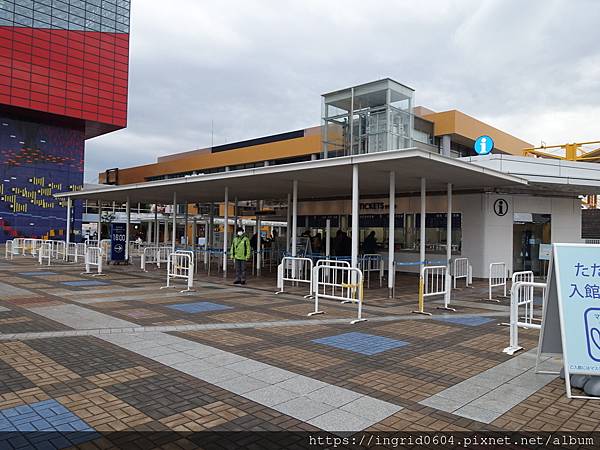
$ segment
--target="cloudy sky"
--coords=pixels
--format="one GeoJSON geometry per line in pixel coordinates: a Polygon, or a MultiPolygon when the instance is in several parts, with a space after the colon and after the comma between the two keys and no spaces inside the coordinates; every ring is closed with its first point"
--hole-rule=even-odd
{"type": "Polygon", "coordinates": [[[598,26],[600,0],[388,0],[325,2],[321,0],[222,0],[214,2],[194,0],[132,0],[129,120],[128,129],[87,141],[86,182],[96,182],[98,172],[107,168],[152,163],[160,155],[210,146],[213,122],[215,145],[319,124],[321,93],[389,76],[416,89],[416,103],[438,111],[456,108],[537,145],[600,139],[600,34],[598,26]]]}

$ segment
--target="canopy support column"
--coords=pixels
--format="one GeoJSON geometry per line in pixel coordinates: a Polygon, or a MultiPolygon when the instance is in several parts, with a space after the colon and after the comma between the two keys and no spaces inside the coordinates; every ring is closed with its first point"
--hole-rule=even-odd
{"type": "Polygon", "coordinates": [[[126,263],[129,263],[129,257],[130,235],[131,212],[130,204],[130,200],[129,196],[127,196],[126,201],[126,229],[125,236],[125,259],[126,263]]]}
{"type": "Polygon", "coordinates": [[[444,306],[437,308],[452,311],[457,311],[449,306],[451,299],[452,280],[451,269],[452,247],[452,200],[453,202],[452,183],[447,183],[447,208],[446,253],[447,264],[446,265],[446,274],[445,283],[446,291],[444,299],[444,306]]]}
{"type": "Polygon", "coordinates": [[[393,298],[393,290],[395,282],[395,205],[396,183],[394,170],[389,172],[389,206],[388,249],[388,297],[393,298]]]}
{"type": "Polygon", "coordinates": [[[71,227],[72,205],[72,201],[70,197],[68,197],[67,200],[67,207],[66,228],[66,244],[68,248],[68,246],[70,242],[71,234],[71,227]]]}
{"type": "Polygon", "coordinates": [[[352,222],[351,226],[352,234],[351,267],[358,268],[359,237],[359,171],[358,164],[354,164],[352,170],[352,222]]]}
{"type": "Polygon", "coordinates": [[[173,197],[173,208],[172,229],[172,252],[174,253],[176,250],[176,230],[177,208],[177,201],[176,192],[174,192],[173,197]]]}
{"type": "Polygon", "coordinates": [[[292,220],[291,253],[294,258],[297,252],[297,235],[298,197],[298,180],[293,180],[292,193],[292,220]]]}
{"type": "Polygon", "coordinates": [[[229,209],[229,188],[225,186],[224,211],[223,246],[223,277],[226,278],[227,276],[227,255],[228,247],[229,209]]]}
{"type": "Polygon", "coordinates": [[[425,282],[424,277],[424,269],[426,262],[425,248],[426,240],[426,179],[421,177],[420,214],[420,262],[419,266],[420,274],[419,279],[418,302],[418,310],[413,312],[418,314],[431,315],[431,314],[424,311],[424,287],[425,282]]]}

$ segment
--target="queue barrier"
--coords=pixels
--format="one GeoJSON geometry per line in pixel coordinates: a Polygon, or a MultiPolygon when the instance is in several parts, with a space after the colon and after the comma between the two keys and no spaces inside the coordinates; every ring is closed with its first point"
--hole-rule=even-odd
{"type": "Polygon", "coordinates": [[[24,245],[24,238],[14,238],[12,241],[12,245],[13,255],[17,256],[18,255],[22,252],[24,245]]]}
{"type": "Polygon", "coordinates": [[[367,288],[370,288],[370,284],[371,272],[379,273],[379,288],[383,287],[384,267],[383,259],[382,255],[378,254],[365,254],[360,257],[358,261],[359,267],[364,274],[366,274],[367,280],[367,288]]]}
{"type": "Polygon", "coordinates": [[[52,258],[59,260],[60,259],[64,260],[65,259],[66,251],[66,242],[61,240],[53,240],[51,241],[47,241],[49,242],[51,246],[51,250],[52,258]]]}
{"type": "Polygon", "coordinates": [[[468,258],[455,258],[452,265],[453,273],[453,288],[457,290],[457,279],[465,279],[465,287],[469,287],[472,283],[472,268],[469,262],[468,258]]]}
{"type": "Polygon", "coordinates": [[[70,261],[70,258],[73,258],[73,262],[77,263],[79,261],[79,257],[83,257],[85,262],[85,256],[87,252],[88,245],[85,243],[70,243],[66,245],[66,249],[64,258],[66,261],[70,261]]]}
{"type": "MultiPolygon", "coordinates": [[[[326,266],[333,267],[341,267],[350,268],[351,266],[350,261],[343,259],[319,259],[314,267],[326,266]]],[[[337,272],[335,270],[325,271],[318,272],[323,279],[323,280],[328,281],[333,280],[335,283],[335,277],[337,276],[337,272]]],[[[314,268],[313,271],[311,293],[312,295],[306,297],[314,297],[314,293],[317,289],[317,284],[318,278],[314,278],[314,268]]]]}
{"type": "Polygon", "coordinates": [[[102,273],[103,266],[104,250],[100,247],[87,247],[85,257],[85,270],[84,274],[92,274],[92,267],[96,267],[97,273],[92,276],[101,276],[106,275],[102,273]]]}
{"type": "Polygon", "coordinates": [[[171,288],[171,280],[184,279],[187,283],[187,288],[179,292],[188,292],[193,291],[193,285],[194,269],[193,256],[186,251],[178,251],[170,253],[167,265],[167,285],[160,288],[171,288]]]}
{"type": "Polygon", "coordinates": [[[444,295],[445,303],[444,309],[449,309],[449,300],[447,293],[450,288],[450,284],[447,275],[447,266],[443,265],[437,265],[433,266],[424,266],[422,274],[419,281],[418,310],[413,311],[413,313],[428,315],[432,314],[424,311],[424,302],[426,297],[441,295],[444,295]]]}
{"type": "Polygon", "coordinates": [[[507,291],[507,273],[506,264],[503,262],[499,262],[497,263],[491,263],[489,267],[489,279],[488,300],[493,301],[500,302],[496,299],[493,299],[492,294],[492,289],[496,287],[503,287],[503,297],[506,297],[507,291]]]}
{"type": "Polygon", "coordinates": [[[14,240],[7,240],[5,244],[5,259],[9,259],[9,254],[11,261],[14,257],[14,256],[19,254],[19,249],[14,245],[16,245],[14,240]]]}
{"type": "Polygon", "coordinates": [[[109,256],[111,252],[111,247],[112,243],[110,239],[102,239],[99,246],[103,251],[103,256],[105,261],[108,262],[109,256]]]}
{"type": "Polygon", "coordinates": [[[547,283],[538,283],[531,281],[516,281],[511,287],[510,322],[510,338],[509,347],[504,348],[503,352],[511,355],[523,349],[518,342],[518,328],[524,328],[541,329],[541,324],[537,324],[533,323],[533,291],[537,288],[545,290],[547,287],[547,283]],[[519,318],[519,307],[525,306],[525,318],[523,322],[519,318]]]}
{"type": "Polygon", "coordinates": [[[38,250],[38,260],[40,265],[42,265],[44,259],[47,259],[47,265],[50,266],[51,264],[51,260],[53,256],[53,247],[51,241],[46,241],[48,242],[43,243],[39,249],[38,250]]]}
{"type": "Polygon", "coordinates": [[[357,303],[357,318],[351,321],[351,324],[366,321],[362,316],[362,310],[364,294],[363,285],[363,275],[361,269],[340,265],[318,265],[313,268],[314,291],[315,305],[314,311],[307,315],[311,316],[319,314],[324,314],[325,312],[319,309],[319,298],[325,298],[334,300],[338,300],[343,303],[357,303]]]}
{"type": "Polygon", "coordinates": [[[278,290],[275,294],[283,293],[284,291],[285,282],[289,282],[298,285],[298,283],[308,284],[309,293],[306,297],[310,297],[313,289],[312,281],[313,271],[313,263],[312,259],[304,257],[291,257],[285,256],[278,266],[277,275],[277,286],[278,290]]]}
{"type": "Polygon", "coordinates": [[[39,249],[45,241],[41,239],[25,238],[23,241],[22,253],[25,257],[28,251],[31,256],[36,257],[39,249]]]}
{"type": "Polygon", "coordinates": [[[171,251],[171,247],[164,246],[158,247],[145,247],[142,254],[141,261],[141,270],[147,273],[146,265],[151,264],[156,264],[157,268],[160,268],[160,263],[168,263],[169,259],[169,255],[171,251]]]}

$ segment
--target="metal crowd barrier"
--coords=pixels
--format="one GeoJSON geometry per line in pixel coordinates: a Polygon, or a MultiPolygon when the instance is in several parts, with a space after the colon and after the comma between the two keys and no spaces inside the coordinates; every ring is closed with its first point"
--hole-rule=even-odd
{"type": "Polygon", "coordinates": [[[423,269],[423,275],[419,281],[418,310],[412,312],[420,314],[431,315],[431,314],[424,311],[424,303],[425,297],[444,295],[444,309],[449,309],[449,297],[447,294],[450,287],[447,277],[447,266],[437,265],[439,266],[425,266],[423,269]]]}
{"type": "Polygon", "coordinates": [[[457,280],[465,278],[466,287],[469,287],[472,283],[472,267],[470,266],[468,258],[455,258],[452,265],[453,271],[453,288],[456,289],[457,287],[457,280]]]}
{"type": "Polygon", "coordinates": [[[19,250],[15,245],[15,241],[13,240],[7,240],[5,244],[5,259],[9,259],[9,254],[11,261],[14,257],[14,255],[18,255],[19,254],[19,250]]]}
{"type": "Polygon", "coordinates": [[[41,247],[39,248],[38,253],[38,260],[40,265],[42,265],[44,259],[47,259],[47,265],[50,266],[51,264],[51,260],[53,256],[53,247],[51,243],[51,241],[46,241],[48,242],[43,243],[41,247]]]}
{"type": "Polygon", "coordinates": [[[60,259],[64,260],[65,259],[66,251],[66,242],[61,240],[54,240],[52,241],[47,241],[49,242],[51,246],[51,250],[52,258],[56,259],[60,259]]]}
{"type": "Polygon", "coordinates": [[[277,276],[277,286],[278,290],[275,294],[283,293],[284,291],[285,282],[289,282],[294,284],[303,283],[308,284],[309,294],[305,297],[310,297],[312,289],[313,263],[312,259],[303,257],[290,257],[286,256],[282,260],[278,267],[277,276]]]}
{"type": "Polygon", "coordinates": [[[163,246],[159,247],[145,247],[142,254],[141,259],[141,270],[146,272],[146,264],[156,264],[157,268],[160,268],[160,263],[168,263],[169,259],[169,255],[171,251],[171,247],[163,246]]]}
{"type": "Polygon", "coordinates": [[[535,288],[539,288],[544,290],[548,287],[546,283],[536,283],[532,281],[516,281],[511,287],[510,322],[510,341],[509,346],[502,351],[510,356],[522,349],[518,342],[518,328],[524,328],[541,329],[541,324],[533,324],[533,293],[535,288]],[[519,319],[519,307],[525,306],[525,311],[524,322],[519,319]]]}
{"type": "Polygon", "coordinates": [[[63,258],[67,261],[70,261],[71,256],[73,258],[73,262],[77,263],[80,257],[84,257],[84,262],[87,251],[88,245],[85,243],[69,243],[66,247],[65,257],[63,258]]]}
{"type": "Polygon", "coordinates": [[[27,254],[28,250],[30,254],[35,257],[36,256],[38,251],[41,246],[45,241],[41,239],[26,238],[23,241],[22,253],[24,257],[27,254]]]}
{"type": "Polygon", "coordinates": [[[103,255],[105,262],[108,262],[109,256],[111,252],[111,247],[112,243],[110,239],[102,239],[100,242],[100,247],[103,251],[103,255]]]}
{"type": "Polygon", "coordinates": [[[379,254],[365,254],[360,257],[358,261],[359,267],[364,274],[366,274],[367,280],[367,288],[370,288],[370,282],[371,272],[379,273],[379,288],[383,287],[384,268],[383,257],[379,254]]]}
{"type": "Polygon", "coordinates": [[[315,300],[315,310],[307,315],[310,316],[326,313],[319,309],[319,297],[337,300],[343,303],[353,302],[358,304],[357,317],[349,323],[353,324],[367,320],[362,317],[363,295],[363,275],[361,269],[341,266],[318,265],[313,268],[314,291],[313,292],[315,300]]]}
{"type": "Polygon", "coordinates": [[[24,245],[24,238],[15,238],[12,240],[13,244],[12,245],[13,255],[18,255],[23,251],[24,245]]]}
{"type": "Polygon", "coordinates": [[[503,287],[503,297],[506,297],[507,289],[507,275],[506,264],[503,262],[496,263],[491,263],[489,267],[489,279],[488,300],[493,301],[500,301],[492,298],[492,289],[495,287],[503,287]]]}
{"type": "Polygon", "coordinates": [[[85,260],[85,274],[92,274],[91,267],[97,267],[97,273],[92,276],[100,276],[105,275],[102,273],[104,254],[104,250],[99,247],[87,247],[86,251],[85,260]]]}
{"type": "Polygon", "coordinates": [[[160,288],[171,288],[171,280],[182,279],[186,280],[187,284],[187,288],[179,292],[188,292],[193,291],[193,284],[194,270],[193,255],[186,251],[177,251],[169,255],[167,266],[167,285],[160,288]]]}

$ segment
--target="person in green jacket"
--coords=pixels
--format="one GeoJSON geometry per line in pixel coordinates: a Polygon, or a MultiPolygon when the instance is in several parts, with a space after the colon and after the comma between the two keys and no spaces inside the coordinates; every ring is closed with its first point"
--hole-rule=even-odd
{"type": "Polygon", "coordinates": [[[237,236],[234,237],[230,250],[230,258],[234,260],[234,264],[236,276],[235,284],[239,284],[246,285],[246,261],[250,260],[251,252],[250,240],[245,233],[243,228],[239,227],[237,229],[237,236]]]}

